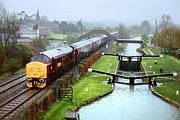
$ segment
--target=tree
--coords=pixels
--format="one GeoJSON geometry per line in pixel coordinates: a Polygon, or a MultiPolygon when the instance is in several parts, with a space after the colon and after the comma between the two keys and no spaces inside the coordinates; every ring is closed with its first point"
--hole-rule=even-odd
{"type": "Polygon", "coordinates": [[[76,26],[77,26],[78,33],[81,33],[82,31],[82,26],[83,28],[82,23],[81,21],[78,21],[76,26]]]}
{"type": "Polygon", "coordinates": [[[109,27],[106,27],[105,30],[110,33],[113,32],[113,28],[109,27]]]}
{"type": "Polygon", "coordinates": [[[129,26],[128,33],[130,33],[130,35],[136,36],[140,36],[142,33],[140,27],[141,26],[135,25],[130,27],[129,26]]]}
{"type": "MultiPolygon", "coordinates": [[[[18,14],[14,13],[10,13],[5,9],[3,4],[1,2],[0,4],[0,69],[1,67],[0,73],[5,72],[12,72],[13,75],[14,73],[14,72],[20,68],[21,64],[25,65],[29,59],[29,58],[32,54],[30,50],[25,47],[26,46],[15,44],[17,43],[16,40],[17,36],[16,32],[18,31],[20,26],[22,23],[22,19],[18,17],[18,14]]],[[[23,11],[22,13],[24,13],[23,11]]]]}
{"type": "Polygon", "coordinates": [[[150,23],[146,20],[145,20],[141,23],[140,28],[141,26],[141,31],[142,33],[140,34],[144,34],[148,35],[151,29],[151,27],[150,23]]]}
{"type": "Polygon", "coordinates": [[[1,41],[4,41],[4,45],[6,49],[7,44],[11,42],[13,46],[13,48],[16,43],[16,33],[19,29],[20,25],[20,20],[18,18],[16,13],[11,13],[9,14],[5,8],[1,5],[0,4],[0,9],[1,13],[0,18],[0,29],[1,41]]]}
{"type": "Polygon", "coordinates": [[[62,21],[60,25],[59,26],[60,31],[59,29],[60,33],[64,34],[68,31],[67,27],[68,23],[66,21],[62,21]]]}
{"type": "Polygon", "coordinates": [[[3,4],[1,2],[0,5],[0,42],[2,43],[4,38],[3,35],[3,25],[4,27],[3,23],[4,25],[5,16],[7,12],[6,9],[5,9],[3,4]]]}
{"type": "Polygon", "coordinates": [[[172,16],[168,15],[163,14],[160,18],[160,21],[159,30],[164,29],[169,26],[172,26],[173,24],[172,19],[171,21],[171,17],[172,16]]]}
{"type": "Polygon", "coordinates": [[[78,42],[77,41],[77,36],[75,35],[70,35],[70,34],[66,36],[66,40],[70,43],[78,42]]]}
{"type": "Polygon", "coordinates": [[[19,69],[21,65],[19,60],[15,58],[10,58],[6,60],[3,65],[3,70],[6,72],[11,72],[12,74],[12,76],[15,72],[15,70],[16,72],[18,68],[19,69]]]}
{"type": "Polygon", "coordinates": [[[42,40],[33,40],[32,47],[32,49],[35,53],[40,52],[46,50],[46,42],[42,40]]]}
{"type": "Polygon", "coordinates": [[[68,26],[68,33],[78,33],[78,31],[77,26],[71,23],[69,23],[68,26]]]}
{"type": "Polygon", "coordinates": [[[4,49],[4,51],[7,57],[10,56],[15,56],[15,52],[13,51],[14,52],[10,52],[7,50],[11,50],[11,46],[13,50],[14,48],[15,50],[16,38],[17,37],[16,33],[19,29],[20,25],[20,20],[18,18],[16,13],[10,13],[5,9],[3,4],[1,2],[0,4],[0,41],[2,45],[3,43],[2,49],[4,49]]]}
{"type": "Polygon", "coordinates": [[[29,62],[30,58],[32,55],[32,51],[30,50],[31,49],[26,46],[20,44],[20,45],[17,46],[17,53],[22,53],[17,55],[18,57],[18,59],[19,57],[23,66],[27,64],[29,62]]]}
{"type": "Polygon", "coordinates": [[[2,66],[6,58],[5,50],[2,43],[1,45],[0,43],[0,71],[1,73],[2,66]]]}
{"type": "Polygon", "coordinates": [[[41,22],[44,23],[49,22],[48,17],[43,15],[42,15],[40,19],[41,22]]]}
{"type": "Polygon", "coordinates": [[[179,33],[179,29],[175,28],[177,27],[171,26],[167,26],[169,27],[166,27],[159,32],[155,38],[155,42],[160,48],[161,46],[161,52],[163,47],[165,50],[168,50],[168,52],[173,53],[173,52],[175,49],[180,47],[179,42],[179,35],[180,37],[179,33]]]}
{"type": "Polygon", "coordinates": [[[145,42],[143,43],[148,43],[148,38],[147,33],[146,35],[145,33],[141,35],[141,39],[145,42]]]}
{"type": "Polygon", "coordinates": [[[127,29],[124,24],[120,23],[118,27],[117,27],[114,29],[118,31],[118,38],[121,39],[125,39],[129,38],[128,32],[127,29]]]}

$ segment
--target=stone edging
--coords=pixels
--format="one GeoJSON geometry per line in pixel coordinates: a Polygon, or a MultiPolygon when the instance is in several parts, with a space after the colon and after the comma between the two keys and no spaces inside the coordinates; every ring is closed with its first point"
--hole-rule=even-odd
{"type": "Polygon", "coordinates": [[[179,104],[176,102],[160,94],[154,90],[152,86],[150,88],[152,93],[160,98],[165,101],[169,103],[170,104],[174,105],[176,108],[180,108],[180,104],[179,104]]]}

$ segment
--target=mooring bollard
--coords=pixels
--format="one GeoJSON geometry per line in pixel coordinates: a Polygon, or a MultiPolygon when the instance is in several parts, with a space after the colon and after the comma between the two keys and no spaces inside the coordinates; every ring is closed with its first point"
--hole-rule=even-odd
{"type": "Polygon", "coordinates": [[[73,112],[67,112],[65,115],[65,119],[68,120],[80,120],[80,116],[79,113],[73,112]]]}
{"type": "Polygon", "coordinates": [[[179,95],[179,90],[176,90],[176,95],[179,95]]]}

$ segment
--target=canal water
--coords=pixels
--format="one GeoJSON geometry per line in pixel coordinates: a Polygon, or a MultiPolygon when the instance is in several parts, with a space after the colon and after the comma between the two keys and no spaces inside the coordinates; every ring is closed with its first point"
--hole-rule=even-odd
{"type": "MultiPolygon", "coordinates": [[[[154,96],[150,90],[148,85],[132,86],[119,84],[115,84],[115,87],[113,92],[109,95],[87,106],[83,107],[78,111],[80,114],[80,119],[83,120],[180,120],[180,110],[171,105],[170,105],[162,100],[156,96],[154,96]]],[[[136,48],[140,47],[139,46],[138,44],[128,44],[126,47],[125,51],[122,53],[125,55],[138,55],[137,51],[136,53],[136,48]]],[[[124,81],[123,79],[119,79],[119,81],[124,81]]]]}

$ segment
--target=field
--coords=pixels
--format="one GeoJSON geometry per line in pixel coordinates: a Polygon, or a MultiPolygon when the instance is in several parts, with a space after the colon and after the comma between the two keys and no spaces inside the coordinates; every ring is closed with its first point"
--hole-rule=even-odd
{"type": "Polygon", "coordinates": [[[64,36],[64,39],[67,35],[68,34],[63,34],[65,35],[57,33],[53,33],[49,36],[47,37],[50,38],[54,38],[59,39],[63,39],[64,36]]]}

